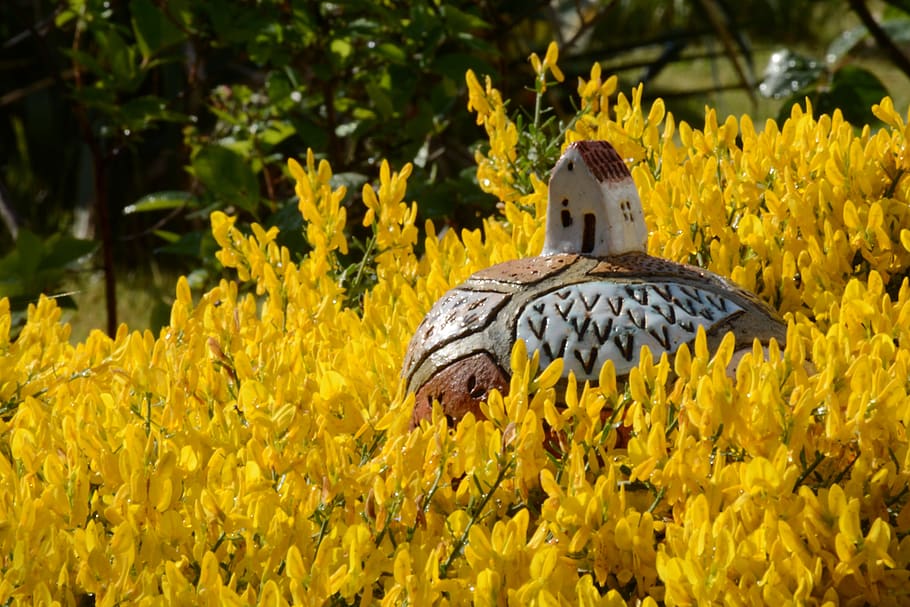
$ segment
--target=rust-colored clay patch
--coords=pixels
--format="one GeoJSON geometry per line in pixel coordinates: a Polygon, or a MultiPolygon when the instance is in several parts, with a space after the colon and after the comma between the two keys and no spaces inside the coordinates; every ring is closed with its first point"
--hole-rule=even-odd
{"type": "Polygon", "coordinates": [[[634,267],[634,266],[615,261],[612,257],[611,259],[604,259],[598,262],[588,273],[589,275],[600,276],[627,275],[640,273],[640,269],[634,267]]]}
{"type": "Polygon", "coordinates": [[[415,407],[412,415],[411,428],[416,427],[420,421],[430,419],[432,414],[432,403],[434,399],[439,401],[446,416],[453,425],[458,423],[469,411],[479,418],[483,418],[479,404],[487,399],[491,390],[496,389],[505,395],[508,391],[509,381],[505,374],[487,352],[480,352],[453,362],[436,373],[418,390],[415,396],[415,407]]]}
{"type": "Polygon", "coordinates": [[[472,278],[482,280],[491,280],[522,285],[527,285],[539,282],[548,277],[556,274],[572,264],[579,256],[572,254],[552,255],[517,259],[501,263],[473,274],[472,278]]]}
{"type": "Polygon", "coordinates": [[[640,276],[649,278],[660,277],[669,277],[702,281],[706,274],[704,270],[641,253],[633,252],[604,258],[588,272],[589,275],[600,276],[622,275],[627,276],[640,276]]]}

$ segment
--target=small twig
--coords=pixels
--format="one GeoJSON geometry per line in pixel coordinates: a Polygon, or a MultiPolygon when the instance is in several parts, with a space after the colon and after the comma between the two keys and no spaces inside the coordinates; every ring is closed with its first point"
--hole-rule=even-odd
{"type": "Polygon", "coordinates": [[[454,547],[447,560],[440,566],[439,575],[440,578],[445,578],[447,571],[453,563],[462,553],[468,541],[468,536],[471,529],[497,489],[505,479],[508,472],[514,464],[514,458],[504,465],[500,467],[498,474],[488,491],[483,496],[481,501],[477,507],[471,514],[470,518],[461,535],[456,542],[454,547]]]}
{"type": "Polygon", "coordinates": [[[55,19],[63,9],[62,5],[56,8],[52,13],[40,21],[28,27],[24,30],[5,41],[0,48],[9,49],[25,41],[34,36],[43,36],[54,27],[55,19]]]}
{"type": "Polygon", "coordinates": [[[655,496],[647,511],[648,513],[653,514],[659,504],[662,500],[665,495],[666,491],[666,487],[661,487],[655,496]]]}
{"type": "Polygon", "coordinates": [[[757,103],[752,81],[740,62],[738,54],[728,28],[724,24],[724,18],[721,8],[715,0],[699,0],[717,36],[720,40],[725,50],[727,56],[732,64],[743,89],[746,90],[754,107],[757,103]]]}
{"type": "Polygon", "coordinates": [[[902,168],[898,168],[896,173],[894,177],[886,190],[884,194],[884,198],[889,198],[893,197],[900,180],[904,174],[905,170],[902,168]]]}
{"type": "Polygon", "coordinates": [[[118,237],[118,241],[131,241],[148,235],[153,233],[161,228],[173,219],[182,213],[187,209],[187,205],[184,204],[171,210],[166,216],[147,228],[135,233],[118,237]]]}
{"type": "Polygon", "coordinates": [[[794,483],[793,492],[796,492],[798,489],[812,473],[821,463],[825,458],[824,454],[817,452],[814,460],[799,476],[794,483]]]}
{"type": "Polygon", "coordinates": [[[861,454],[856,453],[854,457],[841,472],[838,473],[832,480],[832,485],[840,483],[852,469],[855,464],[858,460],[861,454]]]}
{"type": "Polygon", "coordinates": [[[6,226],[14,242],[18,238],[19,222],[14,208],[8,203],[9,196],[3,183],[0,181],[0,218],[6,226]]]}
{"type": "Polygon", "coordinates": [[[358,264],[357,272],[350,288],[355,289],[360,286],[367,263],[372,260],[373,251],[376,245],[376,235],[374,234],[368,241],[367,245],[364,252],[364,256],[358,264]]]}
{"type": "Polygon", "coordinates": [[[596,11],[592,19],[586,20],[580,7],[577,8],[577,15],[581,24],[569,40],[565,41],[561,46],[565,52],[572,48],[596,25],[598,21],[602,20],[617,4],[617,0],[613,0],[601,10],[596,11]]]}

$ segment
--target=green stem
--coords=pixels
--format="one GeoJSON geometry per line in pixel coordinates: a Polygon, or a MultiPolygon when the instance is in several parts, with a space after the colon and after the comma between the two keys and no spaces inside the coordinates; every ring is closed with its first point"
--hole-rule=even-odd
{"type": "Polygon", "coordinates": [[[662,500],[664,496],[666,491],[666,487],[661,487],[658,491],[654,499],[650,505],[647,512],[653,514],[659,504],[662,500]]]}
{"type": "Polygon", "coordinates": [[[796,492],[798,489],[821,463],[826,458],[821,452],[817,452],[814,460],[803,472],[794,483],[793,492],[796,492]]]}
{"type": "Polygon", "coordinates": [[[461,555],[467,543],[470,530],[492,497],[496,490],[505,479],[508,472],[514,464],[514,458],[505,465],[501,467],[496,478],[490,488],[484,495],[479,505],[474,511],[461,535],[456,542],[446,562],[441,565],[439,573],[440,578],[445,578],[448,570],[456,558],[461,555]]]}
{"type": "Polygon", "coordinates": [[[358,265],[357,273],[354,278],[352,286],[355,290],[360,285],[365,268],[371,258],[376,242],[376,235],[374,234],[368,241],[363,257],[358,265]]]}

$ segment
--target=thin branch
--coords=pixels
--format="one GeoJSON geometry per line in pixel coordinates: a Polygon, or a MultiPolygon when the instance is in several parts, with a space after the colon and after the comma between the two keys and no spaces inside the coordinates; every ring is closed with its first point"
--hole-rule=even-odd
{"type": "MultiPolygon", "coordinates": [[[[117,324],[116,280],[114,263],[113,240],[109,212],[107,173],[107,157],[93,131],[85,105],[76,102],[74,111],[83,139],[89,148],[92,155],[96,218],[101,235],[102,257],[104,272],[106,319],[107,334],[112,337],[116,334],[117,324]]],[[[75,90],[79,91],[84,85],[78,61],[74,58],[73,63],[75,90]]],[[[84,28],[81,24],[76,27],[72,46],[75,51],[79,49],[84,28]]]]}
{"type": "Polygon", "coordinates": [[[861,20],[875,40],[878,45],[889,57],[894,64],[910,78],[910,60],[888,35],[875,19],[869,10],[864,0],[850,0],[849,4],[854,12],[858,15],[861,20]]]}
{"type": "Polygon", "coordinates": [[[720,40],[731,63],[740,81],[747,92],[754,107],[757,102],[752,81],[740,61],[738,52],[729,30],[724,23],[724,17],[721,8],[715,0],[700,0],[701,5],[705,12],[716,34],[720,40]]]}
{"type": "Polygon", "coordinates": [[[74,70],[67,70],[60,74],[42,78],[25,86],[0,96],[0,107],[4,107],[43,89],[51,86],[61,79],[69,79],[74,77],[74,70]]]}

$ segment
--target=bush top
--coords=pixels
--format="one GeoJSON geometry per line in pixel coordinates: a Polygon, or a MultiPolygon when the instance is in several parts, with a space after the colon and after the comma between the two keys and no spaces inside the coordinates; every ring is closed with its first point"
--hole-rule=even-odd
{"type": "MultiPolygon", "coordinates": [[[[886,127],[855,129],[836,113],[814,117],[810,106],[794,107],[788,121],[755,127],[747,116],[722,120],[710,109],[701,128],[676,122],[659,100],[643,109],[640,88],[625,95],[595,67],[578,86],[578,116],[561,131],[534,120],[520,128],[491,82],[467,74],[471,105],[490,142],[476,154],[478,184],[501,201],[500,212],[462,234],[416,223],[417,203],[406,201],[409,169],[383,163],[377,182],[363,185],[364,223],[372,234],[357,273],[362,295],[351,299],[341,257],[351,253],[343,188],[332,186],[332,167],[313,156],[290,162],[310,250],[300,259],[277,243],[277,228],[240,230],[234,218],[219,212],[210,216],[220,262],[237,273],[194,300],[185,278],[179,281],[169,323],[157,336],[121,328],[112,339],[98,332],[72,346],[53,300],[41,299],[16,340],[9,339],[9,303],[0,303],[0,521],[3,578],[0,599],[74,603],[91,594],[99,602],[275,604],[568,604],[905,601],[910,560],[907,438],[910,323],[906,277],[910,256],[905,122],[886,98],[873,109],[886,127]],[[787,343],[744,357],[732,379],[724,372],[733,350],[729,339],[712,353],[701,338],[671,358],[644,356],[624,387],[605,364],[597,389],[570,382],[565,411],[552,406],[558,363],[545,368],[517,344],[509,397],[493,393],[480,422],[469,416],[454,430],[438,415],[411,433],[407,429],[413,398],[403,393],[399,374],[406,344],[423,315],[440,295],[476,270],[541,251],[548,151],[588,137],[608,139],[624,158],[643,197],[651,254],[706,267],[757,293],[788,318],[787,343]],[[557,455],[544,449],[543,421],[561,433],[557,455]],[[627,450],[614,447],[619,423],[631,433],[627,450]],[[604,420],[605,407],[621,413],[604,420]]],[[[554,51],[534,64],[543,83],[558,75],[554,51]]]]}

